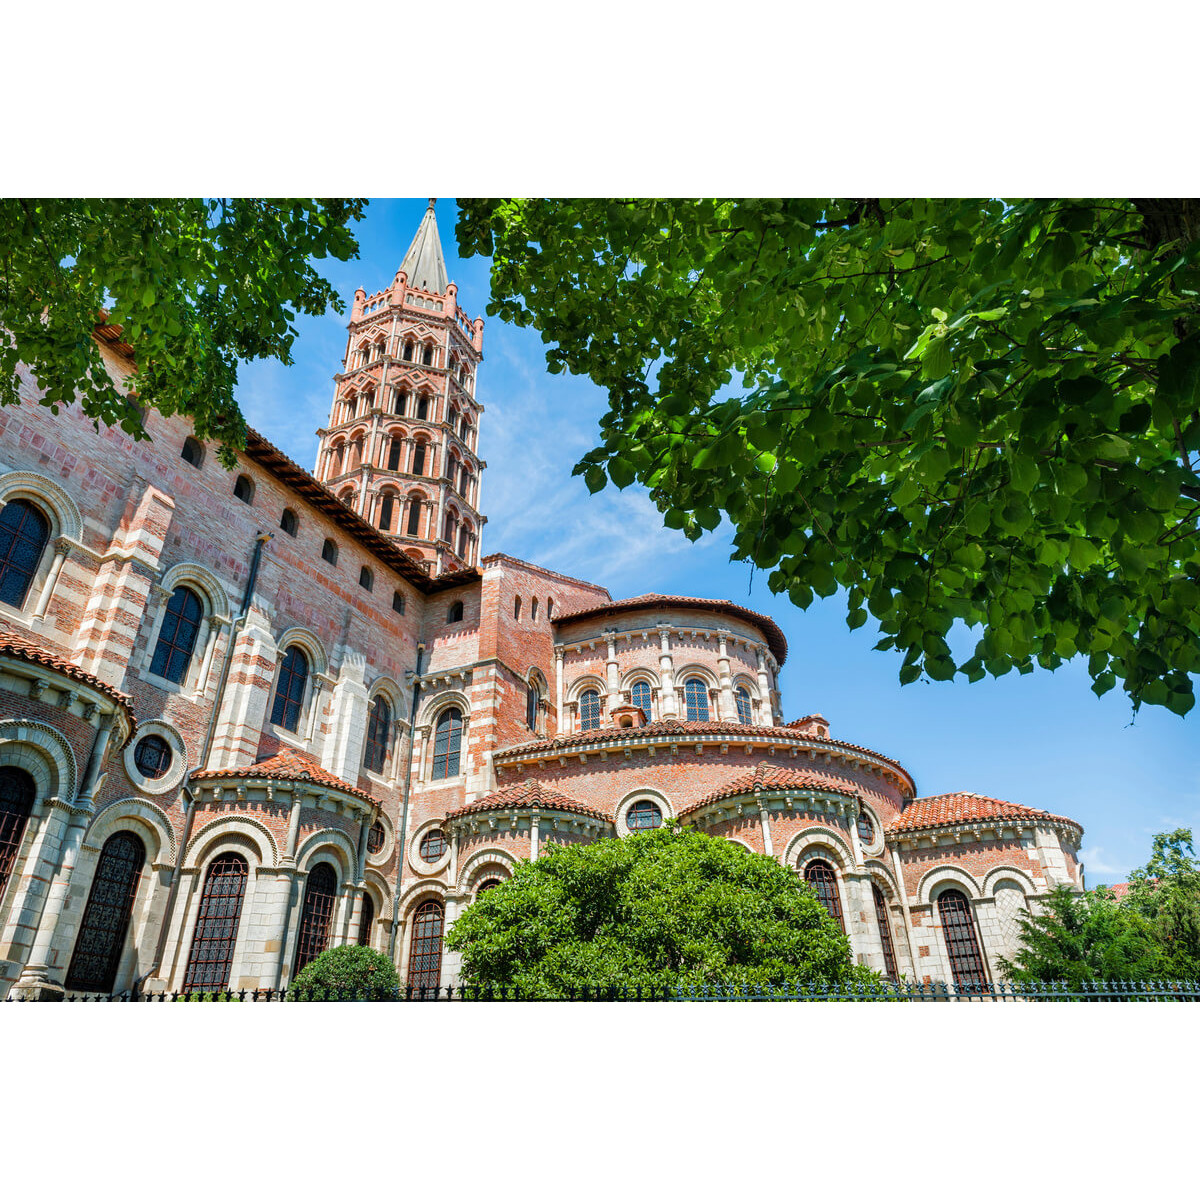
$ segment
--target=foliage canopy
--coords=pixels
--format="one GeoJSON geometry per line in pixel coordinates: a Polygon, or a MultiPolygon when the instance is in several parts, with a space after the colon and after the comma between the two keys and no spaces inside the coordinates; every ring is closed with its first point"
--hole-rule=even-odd
{"type": "Polygon", "coordinates": [[[329,990],[367,1000],[384,1000],[394,996],[399,986],[399,980],[394,965],[387,956],[365,946],[342,945],[325,950],[299,973],[288,989],[288,999],[298,1001],[320,1001],[329,990]]]}
{"type": "Polygon", "coordinates": [[[869,981],[877,977],[851,962],[848,940],[804,881],[780,863],[722,839],[672,826],[588,845],[556,846],[534,862],[519,862],[511,879],[483,894],[457,920],[447,936],[446,947],[462,954],[462,977],[466,983],[518,985],[525,993],[556,997],[572,986],[603,985],[670,987],[726,983],[755,986],[768,983],[869,981]]]}
{"type": "Polygon", "coordinates": [[[0,199],[0,329],[0,404],[18,401],[17,364],[31,367],[49,407],[79,402],[87,416],[143,439],[142,410],[149,406],[192,418],[198,438],[219,442],[222,461],[231,468],[234,450],[244,444],[246,425],[233,397],[239,362],[271,357],[290,364],[296,314],[342,313],[345,305],[309,260],[330,257],[345,261],[357,255],[357,242],[347,225],[361,217],[366,201],[335,199],[0,199]],[[109,376],[93,332],[104,313],[132,349],[137,365],[133,399],[109,376]]]}
{"type": "Polygon", "coordinates": [[[506,200],[460,200],[459,253],[492,255],[492,299],[487,312],[541,331],[550,370],[585,374],[609,392],[602,443],[577,465],[590,490],[644,483],[669,525],[695,538],[727,516],[735,528],[734,557],[771,571],[768,585],[802,607],[845,588],[851,629],[875,616],[884,635],[876,647],[902,652],[901,681],[1023,673],[1085,655],[1097,695],[1121,682],[1131,699],[1185,713],[1194,705],[1192,674],[1200,669],[1200,264],[1200,202],[1143,200],[506,200]],[[982,632],[970,655],[953,652],[947,639],[957,621],[982,632]]]}

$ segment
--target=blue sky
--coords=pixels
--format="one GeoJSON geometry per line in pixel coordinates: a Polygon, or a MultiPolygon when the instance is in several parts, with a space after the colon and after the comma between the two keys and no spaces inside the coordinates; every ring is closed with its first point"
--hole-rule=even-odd
{"type": "MultiPolygon", "coordinates": [[[[484,356],[476,391],[486,410],[481,421],[479,452],[489,465],[482,479],[483,553],[500,551],[602,584],[617,598],[650,591],[726,598],[768,614],[782,627],[790,646],[781,684],[786,719],[821,711],[831,722],[831,736],[877,749],[900,760],[915,777],[920,795],[965,789],[1068,815],[1085,825],[1084,857],[1089,885],[1117,880],[1147,859],[1152,833],[1185,825],[1200,830],[1200,763],[1195,712],[1187,719],[1146,707],[1135,718],[1119,690],[1095,698],[1082,660],[1050,672],[983,681],[897,684],[900,656],[871,650],[880,635],[873,619],[856,631],[847,630],[842,596],[819,599],[805,612],[767,590],[765,573],[731,562],[728,525],[691,544],[678,531],[666,530],[643,488],[607,489],[593,497],[570,470],[595,443],[597,423],[606,406],[604,393],[586,379],[546,372],[540,334],[486,318],[488,263],[457,259],[453,200],[436,206],[448,270],[468,314],[485,316],[484,356]]],[[[310,471],[315,463],[316,429],[325,423],[346,340],[345,315],[302,319],[292,367],[261,363],[242,367],[237,397],[251,425],[310,471]]],[[[357,228],[359,260],[321,266],[348,306],[358,285],[371,293],[389,284],[426,208],[423,199],[372,201],[357,228]]]]}

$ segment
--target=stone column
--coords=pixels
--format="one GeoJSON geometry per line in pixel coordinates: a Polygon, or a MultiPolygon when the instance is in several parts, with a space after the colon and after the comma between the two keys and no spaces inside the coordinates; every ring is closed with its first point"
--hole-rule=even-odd
{"type": "MultiPolygon", "coordinates": [[[[331,735],[325,740],[321,761],[323,767],[352,785],[356,784],[362,762],[368,719],[368,695],[365,683],[366,660],[364,654],[347,650],[342,663],[337,684],[333,691],[332,706],[331,735]]],[[[314,693],[314,709],[318,697],[314,693]]]]}
{"type": "Polygon", "coordinates": [[[619,666],[616,653],[616,630],[610,630],[605,633],[607,648],[606,673],[606,686],[608,701],[607,707],[609,711],[616,705],[619,688],[619,666]]]}
{"type": "Polygon", "coordinates": [[[727,630],[718,630],[718,664],[719,682],[718,719],[735,723],[740,720],[733,691],[731,667],[728,651],[728,640],[731,635],[727,630]]]}
{"type": "Polygon", "coordinates": [[[660,622],[660,717],[664,719],[678,716],[678,706],[675,688],[673,664],[670,641],[670,626],[660,622]]]}
{"type": "Polygon", "coordinates": [[[196,689],[197,696],[203,695],[207,685],[216,648],[222,626],[231,626],[231,621],[225,617],[213,615],[207,618],[207,637],[202,659],[202,664],[197,678],[196,689]]]}
{"type": "Polygon", "coordinates": [[[761,648],[756,648],[758,688],[762,701],[760,712],[763,718],[763,725],[770,725],[774,723],[774,715],[770,683],[764,653],[761,648]]]}
{"type": "Polygon", "coordinates": [[[556,732],[562,732],[565,726],[563,703],[564,695],[563,688],[564,650],[560,647],[555,647],[554,651],[555,659],[556,699],[556,732]]]}
{"type": "Polygon", "coordinates": [[[536,861],[539,856],[539,847],[540,817],[539,812],[535,810],[531,816],[530,843],[530,857],[531,861],[536,861]]]}
{"type": "Polygon", "coordinates": [[[59,537],[55,542],[55,556],[38,600],[33,616],[40,619],[45,616],[53,593],[70,549],[70,542],[64,537],[59,537]]]}

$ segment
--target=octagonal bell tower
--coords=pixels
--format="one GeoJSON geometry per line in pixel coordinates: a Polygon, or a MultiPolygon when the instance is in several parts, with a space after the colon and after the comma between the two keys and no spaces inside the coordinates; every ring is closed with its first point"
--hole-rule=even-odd
{"type": "Polygon", "coordinates": [[[482,356],[483,319],[470,319],[457,303],[457,286],[449,281],[435,216],[435,202],[432,198],[391,286],[369,297],[361,287],[355,294],[342,373],[335,375],[335,389],[328,426],[321,431],[315,475],[345,504],[398,543],[433,575],[478,565],[483,517],[478,509],[481,477],[486,464],[477,455],[479,420],[484,408],[476,399],[476,375],[482,356]]]}

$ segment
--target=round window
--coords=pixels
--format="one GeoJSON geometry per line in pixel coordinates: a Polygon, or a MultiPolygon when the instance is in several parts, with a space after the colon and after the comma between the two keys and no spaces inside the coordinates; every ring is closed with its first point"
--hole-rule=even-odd
{"type": "Polygon", "coordinates": [[[173,754],[170,746],[165,739],[157,735],[152,734],[144,737],[138,742],[134,757],[135,764],[139,772],[147,779],[155,780],[164,776],[172,764],[173,754]]]}
{"type": "Polygon", "coordinates": [[[383,848],[385,841],[385,832],[381,821],[375,821],[368,832],[367,847],[368,854],[374,855],[379,853],[383,848]]]}
{"type": "Polygon", "coordinates": [[[662,825],[662,813],[660,809],[652,800],[641,800],[636,802],[631,806],[626,815],[626,823],[628,828],[633,831],[647,830],[658,828],[662,825]]]}
{"type": "Polygon", "coordinates": [[[425,835],[420,844],[419,853],[422,860],[428,863],[435,863],[443,857],[447,847],[446,839],[442,830],[436,828],[425,835]]]}

